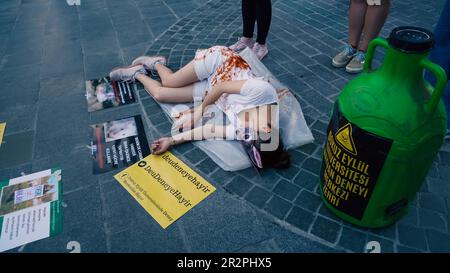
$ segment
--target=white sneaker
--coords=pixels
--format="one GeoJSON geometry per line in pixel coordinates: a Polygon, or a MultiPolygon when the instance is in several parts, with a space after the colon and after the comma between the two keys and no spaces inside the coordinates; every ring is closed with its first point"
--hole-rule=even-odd
{"type": "Polygon", "coordinates": [[[111,71],[109,77],[110,75],[111,80],[120,81],[135,81],[135,79],[136,75],[141,74],[147,74],[146,70],[143,65],[133,65],[126,67],[122,67],[116,68],[111,71]]]}
{"type": "Polygon", "coordinates": [[[252,48],[253,51],[260,61],[261,60],[268,54],[268,51],[267,44],[262,45],[256,42],[252,48]]]}
{"type": "Polygon", "coordinates": [[[229,47],[232,51],[237,52],[244,50],[247,47],[252,48],[255,42],[254,39],[250,38],[243,37],[239,38],[237,42],[229,47]]]}
{"type": "Polygon", "coordinates": [[[357,52],[358,51],[351,46],[352,45],[346,44],[344,50],[335,56],[332,60],[332,65],[335,67],[340,68],[346,66],[353,58],[357,52]]]}
{"type": "Polygon", "coordinates": [[[145,69],[146,69],[152,72],[155,72],[155,65],[158,63],[165,65],[167,61],[165,56],[141,56],[137,58],[132,62],[132,65],[143,65],[145,69]]]}
{"type": "Polygon", "coordinates": [[[352,59],[346,66],[345,70],[349,73],[358,73],[362,72],[364,68],[365,58],[365,53],[361,51],[357,51],[357,52],[352,59]]]}

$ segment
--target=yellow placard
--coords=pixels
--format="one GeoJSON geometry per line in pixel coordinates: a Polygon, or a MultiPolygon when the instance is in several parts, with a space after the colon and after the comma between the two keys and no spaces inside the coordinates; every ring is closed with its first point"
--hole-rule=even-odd
{"type": "Polygon", "coordinates": [[[171,153],[167,152],[158,156],[154,155],[150,155],[114,176],[114,177],[138,202],[164,229],[174,222],[192,208],[216,190],[217,189],[208,182],[197,173],[171,153]]]}
{"type": "Polygon", "coordinates": [[[3,140],[4,132],[6,127],[6,123],[0,123],[0,147],[1,145],[3,140]]]}

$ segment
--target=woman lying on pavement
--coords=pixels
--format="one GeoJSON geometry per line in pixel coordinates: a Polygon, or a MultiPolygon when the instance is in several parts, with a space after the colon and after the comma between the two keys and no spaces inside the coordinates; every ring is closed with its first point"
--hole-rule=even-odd
{"type": "Polygon", "coordinates": [[[225,46],[216,46],[203,50],[198,50],[194,59],[175,73],[165,66],[166,62],[165,57],[159,56],[150,57],[144,56],[135,59],[131,66],[115,69],[109,74],[112,80],[136,80],[142,83],[147,91],[158,101],[162,103],[186,103],[196,101],[203,101],[191,110],[180,114],[185,116],[190,113],[190,118],[179,124],[180,133],[169,137],[163,137],[153,142],[152,147],[152,154],[160,154],[168,150],[171,146],[192,140],[213,139],[240,140],[254,165],[258,168],[287,168],[290,164],[290,156],[284,148],[277,128],[271,124],[279,124],[275,119],[278,100],[277,92],[273,86],[261,78],[256,77],[247,63],[243,58],[225,46]],[[208,107],[214,103],[230,120],[230,125],[217,125],[209,124],[201,126],[195,126],[202,118],[208,107]],[[147,75],[147,71],[158,73],[162,82],[154,80],[147,75]]]}

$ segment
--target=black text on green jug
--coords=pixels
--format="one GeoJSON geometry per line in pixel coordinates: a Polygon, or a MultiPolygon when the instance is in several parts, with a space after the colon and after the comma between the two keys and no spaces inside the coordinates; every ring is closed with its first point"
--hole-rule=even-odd
{"type": "Polygon", "coordinates": [[[392,31],[388,40],[377,38],[370,43],[366,57],[364,72],[346,85],[337,99],[327,131],[327,139],[323,152],[323,159],[320,177],[320,185],[323,201],[330,210],[341,218],[359,226],[375,228],[390,225],[407,213],[409,203],[414,200],[443,142],[447,124],[445,110],[441,99],[447,80],[444,69],[426,59],[434,43],[432,33],[424,29],[413,27],[398,27],[392,31]],[[376,46],[381,46],[386,50],[383,62],[378,69],[372,71],[371,66],[376,46]],[[436,76],[436,85],[432,86],[424,80],[423,73],[426,69],[436,76]]]}

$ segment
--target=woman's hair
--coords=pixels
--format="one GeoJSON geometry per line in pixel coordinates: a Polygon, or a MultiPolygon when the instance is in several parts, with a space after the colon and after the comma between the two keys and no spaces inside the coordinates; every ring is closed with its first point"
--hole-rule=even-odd
{"type": "Polygon", "coordinates": [[[272,129],[272,131],[271,135],[277,134],[279,140],[278,145],[276,149],[271,151],[267,151],[259,150],[259,151],[261,158],[263,168],[269,168],[284,169],[289,167],[291,163],[291,157],[289,153],[284,149],[284,147],[280,133],[276,129],[272,129]]]}

